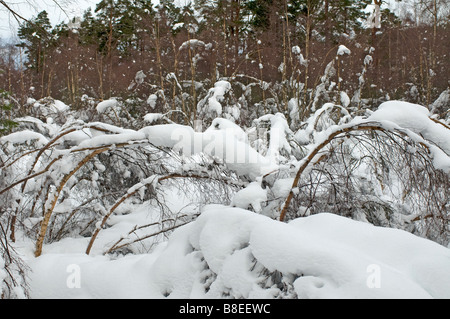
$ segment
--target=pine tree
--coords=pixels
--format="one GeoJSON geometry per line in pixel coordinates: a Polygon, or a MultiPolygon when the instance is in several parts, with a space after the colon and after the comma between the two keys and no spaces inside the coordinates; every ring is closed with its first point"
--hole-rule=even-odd
{"type": "Polygon", "coordinates": [[[362,27],[362,23],[367,17],[367,13],[363,10],[373,1],[369,0],[342,0],[338,1],[327,1],[328,8],[325,8],[321,13],[321,18],[324,22],[324,24],[329,26],[327,31],[330,32],[330,26],[333,31],[330,35],[333,40],[336,40],[342,34],[349,34],[354,31],[359,31],[362,27]],[[328,11],[328,15],[324,14],[328,11]]]}
{"type": "Polygon", "coordinates": [[[0,136],[4,134],[5,133],[11,132],[12,129],[18,125],[18,123],[13,120],[12,117],[12,113],[13,105],[11,101],[12,98],[9,92],[0,89],[0,136]]]}
{"type": "Polygon", "coordinates": [[[99,31],[96,29],[100,26],[96,23],[96,21],[92,13],[91,7],[84,12],[80,27],[79,34],[79,40],[82,45],[90,45],[98,43],[97,35],[99,31]]]}
{"type": "Polygon", "coordinates": [[[48,50],[54,42],[52,34],[52,27],[46,11],[43,11],[38,14],[36,18],[24,22],[20,27],[18,31],[18,35],[22,42],[17,46],[25,48],[25,53],[28,57],[29,68],[35,70],[39,74],[44,65],[45,58],[48,50]]]}
{"type": "Polygon", "coordinates": [[[246,15],[251,17],[249,24],[252,28],[257,29],[268,29],[270,26],[270,20],[269,15],[271,11],[271,7],[273,3],[273,0],[248,0],[250,1],[245,1],[244,6],[245,11],[246,15]]]}
{"type": "Polygon", "coordinates": [[[95,19],[89,15],[85,16],[88,20],[92,30],[86,35],[96,37],[99,45],[99,51],[108,54],[114,46],[121,54],[125,55],[129,54],[131,50],[139,48],[139,34],[147,30],[141,28],[146,20],[152,19],[154,15],[154,11],[152,7],[151,2],[142,0],[102,0],[97,5],[95,11],[97,15],[95,19]]]}

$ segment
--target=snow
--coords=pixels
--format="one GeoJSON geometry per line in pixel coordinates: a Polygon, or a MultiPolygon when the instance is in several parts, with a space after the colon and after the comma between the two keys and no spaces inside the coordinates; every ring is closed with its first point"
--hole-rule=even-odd
{"type": "Polygon", "coordinates": [[[175,23],[172,28],[172,30],[177,30],[183,27],[184,25],[184,23],[175,23]]]}
{"type": "Polygon", "coordinates": [[[54,104],[53,102],[50,106],[57,112],[64,112],[70,109],[70,107],[63,102],[58,100],[54,100],[54,104]]]}
{"type": "Polygon", "coordinates": [[[145,127],[139,130],[138,132],[143,133],[146,139],[151,143],[156,146],[171,147],[169,148],[176,147],[182,150],[187,150],[191,151],[190,144],[192,138],[194,134],[194,130],[190,127],[177,124],[167,124],[165,125],[157,125],[145,127]]]}
{"type": "Polygon", "coordinates": [[[70,111],[70,107],[62,101],[53,99],[54,98],[44,98],[38,101],[32,98],[28,98],[27,101],[28,104],[33,106],[34,109],[42,114],[43,116],[48,117],[59,115],[66,112],[70,111]]]}
{"type": "Polygon", "coordinates": [[[70,143],[73,143],[77,145],[81,143],[81,142],[89,139],[93,136],[92,132],[94,131],[95,133],[95,130],[91,130],[86,128],[85,129],[77,130],[73,132],[67,134],[62,137],[62,141],[66,141],[70,143]]]}
{"type": "MultiPolygon", "coordinates": [[[[32,240],[22,238],[13,244],[32,271],[28,274],[32,298],[364,298],[450,298],[450,249],[399,229],[375,227],[364,218],[358,221],[323,212],[315,215],[294,219],[287,223],[278,221],[280,205],[292,190],[296,194],[304,190],[293,185],[295,173],[318,146],[336,132],[368,123],[383,129],[400,131],[412,141],[430,151],[435,168],[450,172],[450,132],[444,123],[432,118],[432,112],[420,105],[399,101],[384,102],[376,111],[352,119],[345,107],[351,103],[348,95],[341,91],[340,100],[343,106],[326,103],[309,118],[294,135],[283,113],[263,115],[253,122],[251,130],[244,130],[231,119],[213,117],[211,124],[204,132],[179,124],[152,125],[134,130],[97,122],[87,124],[81,121],[71,121],[61,128],[49,117],[47,123],[31,118],[21,118],[21,124],[36,126],[41,133],[24,130],[0,137],[0,143],[8,151],[16,151],[14,144],[25,144],[42,147],[58,134],[74,128],[74,132],[65,135],[31,167],[32,155],[18,159],[14,166],[24,172],[46,166],[45,158],[59,158],[45,177],[56,180],[73,169],[77,162],[74,154],[98,147],[136,144],[153,150],[152,146],[167,148],[167,153],[180,159],[181,172],[198,169],[196,158],[206,154],[220,164],[212,168],[239,186],[227,195],[227,205],[207,205],[202,202],[186,215],[179,213],[193,200],[186,195],[164,189],[163,204],[172,207],[169,225],[182,225],[165,240],[145,236],[162,230],[164,216],[154,201],[143,202],[145,193],[160,186],[159,175],[173,173],[165,167],[148,175],[145,171],[132,185],[123,190],[122,196],[136,192],[136,202],[124,202],[108,219],[105,225],[98,219],[92,222],[101,231],[88,257],[85,253],[90,237],[65,238],[44,244],[42,256],[35,258],[32,240]],[[261,149],[253,147],[249,135],[262,127],[268,127],[268,138],[261,149]],[[116,254],[103,255],[119,241],[128,244],[126,250],[116,254]],[[302,155],[297,159],[292,155],[297,143],[303,144],[302,155]],[[336,108],[342,113],[339,121],[332,120],[330,114],[336,108]],[[146,238],[136,244],[135,238],[146,238]]],[[[68,180],[63,195],[55,205],[53,218],[68,216],[78,204],[76,194],[69,194],[81,180],[68,180]]],[[[220,116],[225,94],[231,90],[231,83],[223,80],[216,82],[205,100],[210,112],[220,116]]],[[[95,158],[83,181],[101,182],[106,167],[95,158]]],[[[21,223],[27,230],[38,227],[43,217],[37,214],[23,219],[21,223]]],[[[24,195],[33,194],[44,185],[38,177],[28,180],[24,195]]],[[[110,99],[97,104],[97,113],[103,113],[119,104],[118,100],[110,99]]],[[[355,174],[374,182],[367,171],[371,168],[362,161],[355,174]]],[[[349,141],[355,161],[368,155],[349,141]]],[[[158,113],[150,113],[144,116],[144,121],[151,124],[165,115],[158,113]]],[[[119,178],[136,178],[129,167],[117,171],[119,178]]],[[[106,215],[111,207],[99,205],[95,208],[99,218],[106,215]]],[[[295,115],[299,108],[297,99],[289,101],[289,110],[295,115]]],[[[7,277],[4,262],[0,257],[0,283],[7,277]]],[[[49,183],[49,196],[54,194],[56,186],[49,183]]],[[[308,209],[298,204],[299,217],[308,209]]],[[[148,105],[156,101],[156,95],[150,95],[148,105]]],[[[401,217],[411,221],[415,212],[401,217]]],[[[59,111],[68,109],[55,101],[59,111]]],[[[213,203],[220,200],[207,194],[213,203]]],[[[14,202],[11,209],[18,207],[20,201],[14,202]]],[[[182,186],[188,189],[192,186],[187,182],[182,186]]],[[[41,206],[49,208],[49,200],[41,206]]],[[[375,194],[383,199],[384,193],[375,194]]],[[[412,145],[408,151],[416,152],[412,145]]]]}
{"type": "Polygon", "coordinates": [[[153,298],[157,296],[157,291],[152,289],[148,284],[149,274],[145,275],[147,267],[152,264],[154,256],[150,255],[142,255],[133,257],[129,257],[115,261],[103,256],[91,257],[84,254],[64,254],[57,253],[53,254],[47,254],[33,261],[32,264],[33,271],[31,275],[31,280],[33,284],[32,299],[39,299],[45,298],[58,299],[85,299],[89,298],[104,299],[153,298]],[[77,270],[83,276],[80,276],[79,289],[75,286],[70,286],[70,275],[75,275],[77,270]]]}
{"type": "Polygon", "coordinates": [[[224,298],[228,296],[236,298],[273,298],[282,296],[308,298],[450,298],[450,250],[431,241],[417,237],[402,230],[383,228],[326,213],[296,219],[286,224],[243,209],[217,205],[210,205],[205,207],[197,220],[176,230],[167,242],[159,245],[151,253],[125,256],[118,259],[100,255],[89,256],[75,252],[82,239],[62,242],[56,247],[49,244],[45,254],[37,258],[30,257],[31,270],[31,298],[224,298]],[[70,281],[79,271],[79,287],[73,288],[77,281],[70,281]]]}
{"type": "Polygon", "coordinates": [[[340,100],[343,107],[347,107],[349,106],[351,101],[350,100],[349,96],[346,93],[342,91],[341,93],[340,91],[340,100]]]}
{"type": "Polygon", "coordinates": [[[195,133],[197,140],[194,136],[194,142],[192,146],[196,146],[195,150],[198,150],[198,146],[202,145],[203,152],[207,154],[215,157],[223,161],[229,169],[236,172],[240,176],[248,176],[252,181],[261,176],[277,168],[277,163],[270,158],[264,157],[253,148],[244,140],[242,140],[242,135],[235,130],[231,129],[222,130],[208,129],[203,133],[195,133]]]}
{"type": "Polygon", "coordinates": [[[244,142],[248,140],[248,137],[244,130],[239,126],[230,120],[222,118],[217,118],[212,121],[211,126],[204,132],[207,133],[211,132],[211,130],[221,130],[228,131],[229,133],[240,141],[244,142]]]}
{"type": "MultiPolygon", "coordinates": [[[[0,257],[0,282],[4,282],[3,281],[7,276],[7,274],[5,270],[4,271],[5,263],[2,257],[0,257]]],[[[2,291],[2,286],[0,286],[0,294],[2,291]]]]}
{"type": "Polygon", "coordinates": [[[252,182],[245,188],[236,193],[233,198],[231,204],[232,206],[247,209],[251,206],[256,213],[261,212],[261,203],[267,200],[267,190],[262,188],[259,182],[252,182]]]}
{"type": "Polygon", "coordinates": [[[336,54],[341,56],[345,54],[350,55],[351,53],[351,52],[346,46],[342,45],[340,45],[337,52],[338,53],[336,54]]]}
{"type": "Polygon", "coordinates": [[[118,101],[115,99],[111,99],[100,102],[97,106],[96,109],[99,114],[104,113],[109,109],[116,107],[118,105],[118,101]]]}
{"type": "Polygon", "coordinates": [[[290,154],[291,148],[287,139],[287,134],[292,133],[290,129],[286,119],[282,113],[276,113],[275,115],[269,114],[261,117],[254,122],[258,123],[264,121],[270,121],[270,139],[266,157],[272,162],[278,164],[280,161],[280,152],[284,149],[290,154]]]}
{"type": "Polygon", "coordinates": [[[39,133],[33,131],[27,130],[22,130],[24,131],[15,132],[10,134],[6,136],[0,137],[0,143],[8,142],[12,144],[30,144],[34,142],[36,142],[38,147],[39,146],[41,147],[48,143],[48,139],[46,137],[39,133]]]}
{"type": "Polygon", "coordinates": [[[129,143],[133,141],[145,140],[145,135],[141,132],[132,132],[128,133],[124,133],[111,135],[100,135],[81,141],[78,145],[76,149],[94,148],[102,146],[120,144],[125,143],[129,143]]]}
{"type": "Polygon", "coordinates": [[[439,148],[434,148],[438,157],[437,167],[446,168],[444,167],[450,168],[450,139],[450,131],[444,126],[430,119],[431,114],[429,110],[421,105],[400,101],[387,101],[389,102],[382,103],[376,111],[371,114],[368,120],[381,121],[388,121],[396,124],[402,128],[407,129],[423,137],[427,140],[435,144],[439,148]],[[439,154],[443,152],[447,154],[447,159],[445,159],[445,154],[439,154]]]}
{"type": "Polygon", "coordinates": [[[185,49],[189,48],[192,50],[193,50],[200,47],[205,47],[205,43],[203,41],[196,39],[191,39],[189,40],[184,42],[179,48],[180,51],[185,49]]]}
{"type": "Polygon", "coordinates": [[[164,115],[160,113],[149,113],[144,116],[144,120],[150,124],[164,117],[164,115]]]}
{"type": "MultiPolygon", "coordinates": [[[[270,158],[263,156],[248,144],[246,133],[236,125],[230,121],[225,119],[216,119],[212,124],[205,132],[195,132],[192,127],[175,124],[156,125],[143,128],[136,133],[135,138],[145,138],[152,144],[159,147],[162,146],[172,148],[180,152],[185,156],[192,156],[196,154],[203,153],[214,157],[225,163],[230,170],[234,171],[240,176],[248,176],[251,180],[277,169],[278,164],[270,158]]],[[[88,143],[84,143],[83,147],[91,146],[93,142],[95,146],[108,144],[101,140],[92,141],[88,143]]],[[[111,145],[115,138],[121,139],[117,142],[122,142],[131,135],[120,137],[119,135],[113,137],[107,136],[111,145]]]]}
{"type": "Polygon", "coordinates": [[[142,85],[140,84],[144,83],[146,77],[147,77],[144,72],[144,71],[141,70],[137,72],[135,76],[135,81],[138,85],[142,85]]]}
{"type": "Polygon", "coordinates": [[[293,46],[292,49],[292,53],[296,55],[297,55],[299,62],[302,65],[307,65],[307,61],[305,60],[303,54],[302,56],[301,50],[299,46],[293,46]]]}
{"type": "Polygon", "coordinates": [[[291,190],[294,180],[294,178],[286,178],[282,179],[279,179],[275,181],[273,188],[274,193],[275,197],[286,198],[291,190]]]}
{"type": "Polygon", "coordinates": [[[155,94],[151,94],[148,98],[147,100],[147,104],[153,109],[154,109],[156,105],[157,97],[155,94]]]}
{"type": "Polygon", "coordinates": [[[222,113],[222,106],[220,102],[222,102],[224,98],[224,96],[231,88],[231,84],[227,81],[223,81],[223,80],[215,83],[214,88],[210,88],[209,94],[212,96],[208,99],[209,111],[209,112],[213,113],[215,112],[219,117],[222,113]]]}
{"type": "Polygon", "coordinates": [[[430,111],[434,114],[435,113],[443,112],[441,113],[447,112],[450,106],[450,88],[447,89],[441,93],[437,100],[432,104],[432,111],[430,111]]]}

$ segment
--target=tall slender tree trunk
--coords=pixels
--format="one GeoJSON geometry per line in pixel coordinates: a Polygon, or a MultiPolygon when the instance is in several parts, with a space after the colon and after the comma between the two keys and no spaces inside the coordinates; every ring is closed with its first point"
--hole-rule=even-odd
{"type": "Polygon", "coordinates": [[[101,100],[104,100],[104,96],[103,79],[103,56],[97,52],[96,51],[95,57],[96,55],[96,66],[99,82],[99,86],[98,84],[99,90],[99,96],[101,100]]]}
{"type": "Polygon", "coordinates": [[[308,97],[309,71],[310,63],[309,59],[310,55],[310,40],[311,26],[310,5],[310,1],[308,1],[308,6],[306,20],[306,26],[305,49],[305,57],[306,61],[305,70],[304,84],[303,95],[303,102],[304,108],[302,114],[302,118],[306,117],[309,113],[309,109],[307,109],[309,104],[308,97]]]}
{"type": "Polygon", "coordinates": [[[161,55],[161,44],[160,31],[160,27],[159,23],[160,23],[159,19],[156,19],[155,25],[156,39],[156,45],[157,61],[159,74],[160,84],[161,89],[164,90],[164,84],[163,69],[161,55]]]}
{"type": "Polygon", "coordinates": [[[192,106],[189,111],[189,119],[191,119],[193,114],[193,118],[194,122],[196,120],[197,110],[196,111],[197,103],[197,94],[195,86],[196,70],[193,54],[193,49],[191,46],[191,36],[189,28],[188,29],[188,51],[190,64],[191,78],[191,88],[192,102],[192,106]]]}
{"type": "Polygon", "coordinates": [[[282,34],[283,42],[283,60],[282,79],[282,83],[283,83],[282,87],[283,99],[284,111],[288,111],[287,83],[287,50],[289,50],[289,48],[287,48],[287,21],[283,21],[283,36],[282,34]]]}
{"type": "Polygon", "coordinates": [[[324,3],[324,10],[325,28],[325,42],[328,43],[330,35],[330,29],[329,12],[329,0],[325,0],[324,3]]]}
{"type": "Polygon", "coordinates": [[[23,57],[23,53],[22,48],[19,48],[19,67],[21,87],[21,98],[22,102],[25,102],[25,91],[24,74],[24,70],[23,57]]]}
{"type": "Polygon", "coordinates": [[[224,67],[224,76],[227,77],[228,75],[227,68],[228,70],[228,61],[227,54],[228,49],[227,32],[227,27],[226,22],[225,15],[224,15],[222,27],[223,35],[223,41],[224,67]]]}
{"type": "Polygon", "coordinates": [[[112,95],[112,71],[113,67],[112,56],[112,47],[113,27],[113,15],[112,8],[110,8],[110,14],[108,24],[109,22],[109,29],[107,46],[109,63],[108,77],[109,95],[108,93],[110,99],[112,95]]]}
{"type": "Polygon", "coordinates": [[[374,13],[374,19],[372,29],[372,46],[376,45],[375,44],[375,40],[377,31],[381,28],[381,14],[380,9],[382,2],[382,0],[374,0],[374,6],[375,4],[374,13]]]}
{"type": "Polygon", "coordinates": [[[45,97],[44,96],[45,88],[45,69],[46,59],[45,52],[42,60],[41,77],[41,98],[45,97]]]}

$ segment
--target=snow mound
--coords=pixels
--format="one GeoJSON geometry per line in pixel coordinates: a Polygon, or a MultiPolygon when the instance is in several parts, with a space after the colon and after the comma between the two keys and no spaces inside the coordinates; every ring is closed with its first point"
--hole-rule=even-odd
{"type": "Polygon", "coordinates": [[[262,188],[259,182],[252,182],[245,188],[241,190],[235,194],[232,200],[232,206],[247,209],[250,205],[256,212],[260,213],[262,208],[261,203],[267,200],[267,190],[262,188]]]}
{"type": "Polygon", "coordinates": [[[240,141],[244,142],[248,142],[248,137],[244,130],[239,126],[230,120],[223,118],[215,118],[210,126],[205,132],[207,133],[213,130],[224,130],[229,132],[229,133],[240,141]]]}
{"type": "Polygon", "coordinates": [[[157,95],[153,94],[152,94],[148,97],[147,102],[147,104],[150,105],[151,108],[154,109],[156,105],[157,99],[158,99],[157,95]]]}
{"type": "Polygon", "coordinates": [[[351,52],[346,46],[342,45],[340,45],[337,52],[337,55],[341,55],[341,56],[345,54],[350,55],[351,53],[351,52]]]}
{"type": "Polygon", "coordinates": [[[14,144],[30,144],[36,141],[37,145],[37,146],[41,147],[47,144],[48,143],[48,139],[44,136],[41,134],[33,131],[27,130],[23,130],[25,131],[15,132],[10,134],[6,136],[0,137],[0,143],[8,142],[14,144]]]}
{"type": "Polygon", "coordinates": [[[130,297],[159,298],[392,298],[450,298],[450,250],[433,242],[396,229],[383,228],[326,213],[300,218],[288,223],[283,223],[243,209],[216,205],[208,205],[197,220],[176,230],[171,236],[168,242],[160,245],[151,254],[126,256],[116,260],[101,256],[93,257],[80,254],[47,254],[33,260],[31,278],[32,298],[126,298],[130,297]],[[80,281],[69,282],[77,270],[81,274],[80,281]],[[71,284],[78,284],[78,289],[70,289],[71,284]]]}
{"type": "Polygon", "coordinates": [[[164,115],[160,113],[149,113],[145,115],[144,118],[145,121],[150,124],[159,120],[164,117],[164,115]]]}
{"type": "MultiPolygon", "coordinates": [[[[153,145],[173,148],[186,156],[191,156],[201,153],[216,157],[225,163],[229,169],[234,171],[241,176],[247,176],[253,180],[276,169],[278,165],[259,153],[247,143],[247,136],[238,126],[225,119],[213,121],[213,125],[203,132],[195,132],[192,127],[175,124],[156,125],[143,128],[137,132],[144,135],[143,138],[147,138],[153,145]]],[[[151,120],[150,115],[145,120],[151,120]]],[[[137,134],[135,138],[141,138],[137,134]]]]}
{"type": "Polygon", "coordinates": [[[231,90],[231,84],[227,81],[223,81],[223,80],[215,83],[214,88],[210,89],[209,94],[212,96],[208,99],[209,107],[209,112],[213,113],[215,112],[219,117],[222,113],[222,107],[221,103],[223,100],[226,93],[231,90]]]}
{"type": "Polygon", "coordinates": [[[101,102],[97,105],[96,109],[99,114],[104,113],[108,110],[113,108],[117,106],[118,105],[118,101],[115,99],[110,99],[101,102]]]}
{"type": "Polygon", "coordinates": [[[219,206],[208,206],[196,222],[176,232],[169,242],[166,249],[154,264],[151,272],[162,293],[177,298],[229,297],[244,298],[298,297],[306,298],[450,298],[450,250],[431,241],[417,237],[401,230],[383,228],[326,213],[294,220],[289,225],[242,209],[219,206]],[[173,260],[179,261],[174,265],[173,260]]]}

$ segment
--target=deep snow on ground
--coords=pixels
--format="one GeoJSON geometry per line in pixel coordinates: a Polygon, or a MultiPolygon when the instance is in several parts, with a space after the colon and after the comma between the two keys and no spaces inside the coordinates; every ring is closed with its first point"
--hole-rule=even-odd
{"type": "MultiPolygon", "coordinates": [[[[205,207],[197,220],[179,228],[171,235],[169,240],[158,245],[151,252],[144,254],[131,254],[114,258],[97,253],[89,256],[83,253],[89,239],[66,239],[57,243],[47,245],[42,256],[35,258],[28,254],[27,263],[31,266],[30,283],[31,298],[271,298],[450,298],[450,250],[433,242],[416,236],[401,230],[377,227],[369,224],[326,213],[296,219],[288,223],[283,223],[243,209],[219,205],[210,205],[205,207]]],[[[22,252],[27,250],[24,245],[22,252]]]]}

